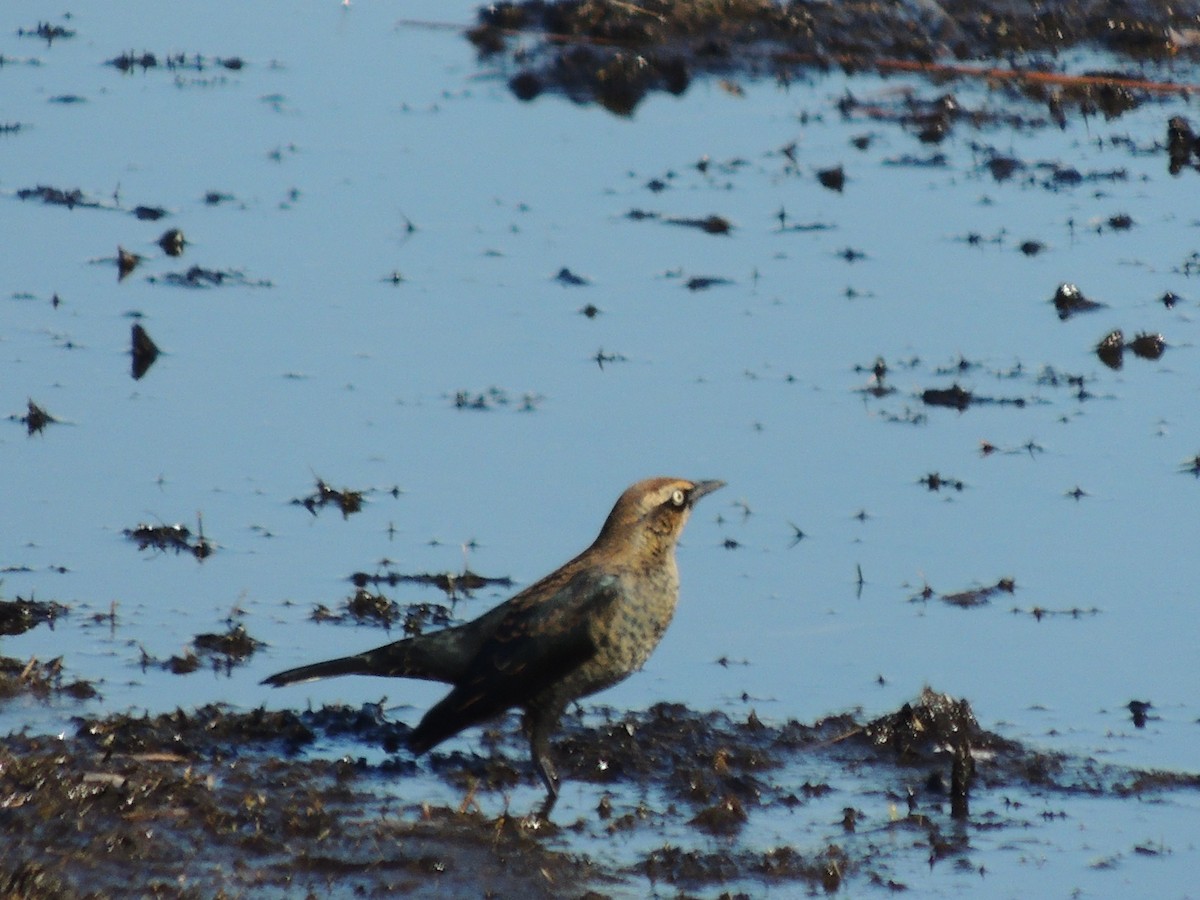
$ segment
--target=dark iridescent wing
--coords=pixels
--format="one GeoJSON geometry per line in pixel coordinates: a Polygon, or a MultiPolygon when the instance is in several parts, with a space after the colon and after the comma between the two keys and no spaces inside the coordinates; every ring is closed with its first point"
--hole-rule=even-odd
{"type": "Polygon", "coordinates": [[[481,647],[460,682],[444,699],[430,709],[408,740],[411,748],[419,754],[467,727],[490,718],[514,706],[520,706],[571,673],[595,654],[596,648],[591,636],[591,624],[610,615],[619,597],[617,578],[581,571],[547,597],[535,588],[515,600],[489,640],[481,647]]]}

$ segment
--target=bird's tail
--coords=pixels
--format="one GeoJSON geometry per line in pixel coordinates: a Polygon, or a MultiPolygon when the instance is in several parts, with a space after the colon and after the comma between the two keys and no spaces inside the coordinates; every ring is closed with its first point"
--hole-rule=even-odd
{"type": "Polygon", "coordinates": [[[277,687],[331,677],[352,674],[374,674],[363,654],[315,663],[291,669],[277,673],[263,680],[262,684],[277,687]]]}
{"type": "Polygon", "coordinates": [[[266,678],[262,683],[276,687],[330,677],[355,674],[388,677],[403,677],[454,683],[462,677],[478,648],[482,633],[472,623],[468,626],[448,629],[395,642],[361,653],[286,670],[266,678]]]}

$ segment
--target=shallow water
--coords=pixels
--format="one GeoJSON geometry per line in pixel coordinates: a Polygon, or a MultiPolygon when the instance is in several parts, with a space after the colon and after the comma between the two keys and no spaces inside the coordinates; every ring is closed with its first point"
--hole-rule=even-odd
{"type": "MultiPolygon", "coordinates": [[[[352,592],[346,577],[389,558],[400,572],[474,571],[527,584],[584,547],[626,484],[652,474],[724,478],[730,486],[700,506],[678,555],[685,588],[675,623],[645,672],[602,696],[618,709],[664,700],[805,721],[843,708],[893,709],[927,683],[969,699],[984,725],[1013,738],[1135,767],[1196,768],[1194,477],[1179,470],[1200,448],[1194,288],[1185,265],[1197,246],[1193,171],[1171,178],[1162,145],[1169,116],[1192,111],[1183,103],[1149,104],[1112,122],[1072,117],[1064,129],[955,128],[940,168],[889,165],[900,156],[934,153],[896,126],[836,111],[845,93],[887,104],[905,88],[931,98],[943,91],[914,79],[828,74],[789,87],[747,82],[741,97],[701,80],[681,98],[650,97],[628,121],[553,97],[522,105],[454,30],[397,25],[398,10],[377,5],[189,4],[166,20],[148,4],[114,19],[103,4],[77,4],[67,24],[77,35],[51,44],[18,35],[45,12],[19,1],[0,14],[0,119],[23,127],[0,138],[5,249],[0,288],[0,413],[23,416],[28,397],[63,421],[30,438],[15,420],[0,427],[0,467],[7,473],[0,545],[4,595],[53,599],[73,608],[56,626],[0,640],[3,656],[62,658],[69,675],[95,681],[103,699],[87,704],[12,701],[0,708],[0,730],[65,730],[76,713],[227,702],[241,708],[380,699],[410,721],[439,692],[428,685],[347,680],[271,692],[256,685],[270,671],[386,641],[378,630],[308,622],[314,604],[335,606],[352,592]],[[231,674],[171,675],[140,663],[182,652],[196,634],[222,630],[231,610],[267,648],[231,674]],[[219,549],[205,561],[138,550],[121,533],[143,522],[197,524],[219,549]],[[1049,191],[1039,169],[997,184],[973,142],[1021,159],[1124,174],[1049,191]],[[127,50],[243,58],[244,68],[119,73],[104,62],[127,50]],[[1110,329],[1164,334],[1166,355],[1108,370],[1091,350],[1110,329]],[[317,476],[334,486],[374,490],[360,515],[311,514],[289,501],[310,494],[317,476]],[[911,600],[927,584],[942,595],[1005,578],[1017,586],[980,609],[911,600]],[[127,349],[133,312],[165,353],[141,381],[131,381],[127,349]],[[923,406],[920,392],[957,383],[979,395],[1026,401],[956,410],[923,406]],[[161,282],[195,264],[240,273],[257,285],[188,289],[161,282]],[[35,185],[77,189],[107,208],[70,210],[14,197],[35,185]],[[1061,323],[1048,300],[1065,280],[1108,307],[1061,323]],[[733,222],[727,237],[625,215],[633,209],[733,222]],[[497,388],[511,401],[485,411],[455,408],[454,394],[497,388]],[[878,356],[897,392],[878,399],[860,393],[878,356]],[[181,228],[189,242],[182,259],[167,259],[154,243],[167,228],[181,228]],[[1045,370],[1085,377],[1090,400],[1038,377],[1045,370]],[[118,244],[147,259],[120,284],[113,261],[118,244]],[[813,171],[842,163],[845,192],[823,189],[813,171]],[[1138,730],[1125,705],[1151,700],[1154,718],[1138,730]],[[966,486],[933,492],[918,481],[933,471],[966,486]],[[142,222],[128,212],[136,205],[165,207],[168,218],[142,222]],[[780,233],[780,209],[788,222],[829,224],[828,230],[780,233]],[[733,282],[692,293],[682,283],[699,275],[733,282]],[[592,283],[568,288],[552,278],[564,266],[592,283]],[[1030,259],[1016,245],[1032,238],[1048,248],[1030,259]],[[1105,220],[1124,212],[1135,226],[1117,232],[1105,220]],[[90,621],[117,603],[117,624],[90,621]],[[1031,609],[1084,611],[1035,619],[1031,609]]],[[[1031,848],[999,846],[987,855],[988,878],[941,869],[900,878],[929,892],[1014,896],[1034,889],[1102,895],[1129,887],[1183,896],[1195,867],[1196,798],[1176,795],[1157,805],[1080,801],[1065,821],[1037,822],[1031,848]],[[1132,849],[1142,839],[1170,846],[1157,858],[1132,849]]],[[[468,22],[469,4],[407,4],[404,17],[468,22]]],[[[1013,102],[976,84],[950,85],[962,104],[1007,109],[1013,102]]],[[[588,788],[566,786],[563,819],[594,808],[588,788]]],[[[444,599],[431,587],[385,590],[400,603],[444,599]]],[[[505,596],[490,589],[458,605],[467,617],[505,596]]],[[[793,837],[805,825],[766,818],[759,827],[793,837]]]]}

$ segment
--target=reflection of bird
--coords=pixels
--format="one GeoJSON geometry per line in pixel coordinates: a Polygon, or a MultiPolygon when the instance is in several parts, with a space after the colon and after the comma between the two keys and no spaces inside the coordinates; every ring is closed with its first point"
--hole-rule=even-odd
{"type": "Polygon", "coordinates": [[[723,486],[725,482],[654,478],[634,484],[621,495],[592,545],[573,560],[482,616],[462,625],[396,642],[363,653],[288,670],[264,679],[272,687],[348,673],[416,678],[450,683],[454,689],[428,712],[407,739],[411,751],[421,754],[464,729],[518,706],[524,711],[532,759],[549,794],[538,815],[547,817],[558,796],[558,777],[549,755],[549,735],[569,703],[615,684],[642,667],[660,640],[673,615],[679,591],[675,546],[696,501],[723,486]]]}

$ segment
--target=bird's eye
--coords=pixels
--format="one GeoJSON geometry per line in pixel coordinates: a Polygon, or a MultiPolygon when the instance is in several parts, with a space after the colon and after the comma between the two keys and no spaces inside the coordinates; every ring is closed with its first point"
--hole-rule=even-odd
{"type": "Polygon", "coordinates": [[[670,501],[673,506],[680,508],[684,506],[686,499],[686,493],[681,489],[677,489],[671,494],[670,501]]]}

